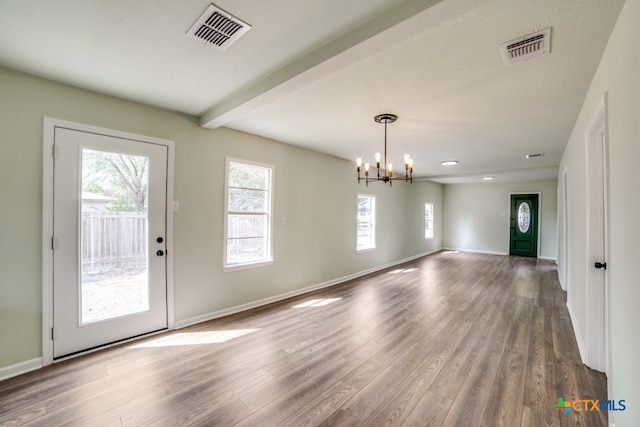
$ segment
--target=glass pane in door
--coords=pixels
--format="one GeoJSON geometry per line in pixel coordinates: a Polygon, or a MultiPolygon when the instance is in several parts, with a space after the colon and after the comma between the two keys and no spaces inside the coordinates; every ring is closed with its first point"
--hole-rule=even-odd
{"type": "Polygon", "coordinates": [[[81,217],[79,222],[81,241],[81,296],[81,325],[149,310],[148,267],[148,213],[149,157],[94,150],[83,148],[82,155],[81,217]]]}
{"type": "Polygon", "coordinates": [[[518,208],[518,227],[521,233],[525,233],[529,230],[530,226],[530,209],[529,205],[526,201],[522,201],[518,208]]]}

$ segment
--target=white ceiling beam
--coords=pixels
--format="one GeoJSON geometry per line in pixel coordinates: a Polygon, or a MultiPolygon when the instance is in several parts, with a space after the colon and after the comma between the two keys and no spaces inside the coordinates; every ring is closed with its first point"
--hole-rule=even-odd
{"type": "Polygon", "coordinates": [[[224,125],[244,113],[255,109],[354,63],[358,60],[381,51],[406,39],[408,34],[415,34],[429,29],[485,3],[490,0],[407,0],[379,16],[286,65],[264,78],[209,109],[200,117],[200,126],[208,128],[216,128],[224,125]],[[357,45],[359,49],[355,51],[357,45]]]}

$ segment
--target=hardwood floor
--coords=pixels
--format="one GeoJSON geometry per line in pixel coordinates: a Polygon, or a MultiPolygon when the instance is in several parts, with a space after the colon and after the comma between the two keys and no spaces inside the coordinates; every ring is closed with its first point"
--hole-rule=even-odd
{"type": "Polygon", "coordinates": [[[558,399],[606,399],[606,377],[582,365],[553,262],[527,258],[451,252],[440,253],[305,296],[65,361],[0,383],[0,425],[51,426],[66,425],[89,426],[193,425],[202,426],[561,426],[606,426],[606,412],[570,411],[566,416],[553,407],[558,399]]]}

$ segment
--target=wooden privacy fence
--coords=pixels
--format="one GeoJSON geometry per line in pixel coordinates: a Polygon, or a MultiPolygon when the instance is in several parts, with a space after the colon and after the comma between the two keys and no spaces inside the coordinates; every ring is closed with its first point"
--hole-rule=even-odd
{"type": "Polygon", "coordinates": [[[146,268],[147,246],[147,213],[116,212],[102,213],[82,212],[81,229],[82,271],[88,273],[104,272],[115,269],[146,268]]]}

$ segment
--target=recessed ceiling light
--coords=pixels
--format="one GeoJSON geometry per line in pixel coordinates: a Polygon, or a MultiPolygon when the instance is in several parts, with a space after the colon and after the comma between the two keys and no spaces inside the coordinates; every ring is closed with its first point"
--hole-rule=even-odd
{"type": "Polygon", "coordinates": [[[450,166],[455,165],[459,163],[457,160],[446,160],[441,162],[441,164],[444,166],[450,166]]]}
{"type": "Polygon", "coordinates": [[[545,153],[543,151],[542,153],[528,154],[526,156],[527,159],[537,158],[540,157],[544,157],[545,153]]]}
{"type": "Polygon", "coordinates": [[[495,177],[493,176],[486,176],[482,177],[482,180],[487,180],[487,181],[495,179],[495,177]]]}

